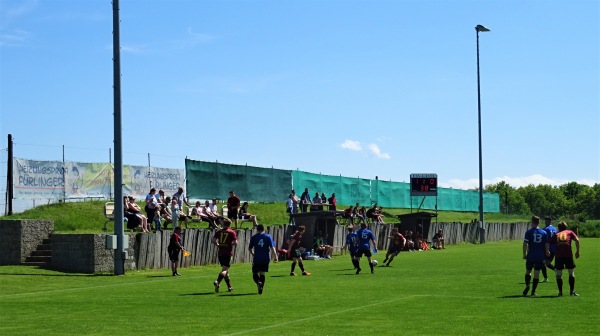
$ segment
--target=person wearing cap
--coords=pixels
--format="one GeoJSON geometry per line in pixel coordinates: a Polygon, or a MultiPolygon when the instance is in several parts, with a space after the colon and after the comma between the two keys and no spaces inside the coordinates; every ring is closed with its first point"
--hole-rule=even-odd
{"type": "Polygon", "coordinates": [[[229,196],[227,200],[228,213],[227,217],[232,221],[235,223],[235,227],[237,230],[238,226],[238,211],[240,204],[240,200],[238,196],[237,197],[232,189],[230,192],[229,190],[229,196]]]}

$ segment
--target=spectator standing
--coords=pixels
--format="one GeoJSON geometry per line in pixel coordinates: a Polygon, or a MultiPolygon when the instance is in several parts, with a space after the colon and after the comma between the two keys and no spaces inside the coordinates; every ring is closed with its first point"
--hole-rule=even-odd
{"type": "Polygon", "coordinates": [[[291,225],[295,225],[294,219],[293,219],[292,215],[294,212],[294,203],[293,194],[290,193],[288,198],[286,202],[286,211],[289,215],[289,220],[288,224],[291,225]]]}
{"type": "MultiPolygon", "coordinates": [[[[545,260],[544,265],[541,270],[544,278],[541,282],[548,282],[547,269],[555,270],[555,268],[552,264],[555,254],[555,249],[556,245],[552,244],[550,247],[550,256],[546,256],[545,260]]],[[[548,240],[552,239],[553,235],[554,237],[558,231],[552,224],[552,218],[547,216],[545,219],[545,226],[544,230],[547,234],[548,240]]]]}
{"type": "Polygon", "coordinates": [[[171,234],[170,242],[168,246],[168,253],[171,264],[172,276],[180,276],[177,269],[177,264],[179,260],[179,255],[182,250],[186,250],[182,244],[181,233],[182,230],[180,226],[176,226],[172,235],[171,234]]]}
{"type": "Polygon", "coordinates": [[[222,269],[218,276],[217,280],[214,282],[215,292],[218,293],[221,281],[224,279],[228,287],[229,292],[233,291],[229,275],[229,269],[231,265],[231,259],[233,255],[233,247],[238,245],[237,235],[235,231],[230,228],[232,222],[228,219],[222,219],[222,229],[216,231],[216,232],[212,239],[212,243],[218,247],[218,259],[222,269]]]}
{"type": "Polygon", "coordinates": [[[256,226],[257,233],[251,237],[248,248],[253,257],[252,270],[254,282],[257,284],[258,294],[262,294],[266,279],[265,273],[269,271],[269,266],[272,256],[274,257],[274,262],[277,263],[278,259],[277,252],[275,248],[275,244],[271,235],[264,233],[265,229],[261,223],[256,226]]]}
{"type": "Polygon", "coordinates": [[[145,210],[147,218],[151,221],[154,221],[156,209],[156,207],[158,203],[155,197],[156,192],[156,188],[151,188],[145,199],[145,210]]]}
{"type": "Polygon", "coordinates": [[[188,207],[192,206],[190,205],[192,204],[188,203],[188,200],[185,193],[184,194],[184,189],[181,187],[179,187],[177,192],[173,195],[173,199],[177,198],[178,206],[179,204],[179,208],[183,213],[183,206],[184,204],[188,207]]]}
{"type": "Polygon", "coordinates": [[[527,295],[530,289],[531,277],[531,271],[534,270],[533,285],[531,288],[531,296],[536,296],[535,292],[539,281],[539,274],[542,266],[543,266],[545,258],[545,245],[547,241],[547,235],[545,231],[539,228],[540,217],[536,216],[532,216],[532,226],[525,234],[522,250],[523,250],[523,257],[526,261],[525,283],[526,287],[523,291],[523,296],[527,295]]]}
{"type": "Polygon", "coordinates": [[[575,258],[579,259],[580,253],[580,243],[578,237],[573,231],[569,230],[566,222],[560,222],[558,225],[558,233],[549,240],[545,248],[546,252],[546,256],[550,256],[550,246],[555,244],[555,250],[556,262],[555,262],[557,286],[559,291],[557,296],[562,296],[562,286],[563,288],[562,272],[565,267],[568,271],[569,276],[570,296],[579,296],[575,291],[575,282],[574,269],[576,266],[574,262],[572,250],[571,246],[571,242],[574,241],[576,246],[575,258]]]}
{"type": "Polygon", "coordinates": [[[300,208],[303,213],[308,212],[308,205],[312,203],[309,192],[309,188],[305,188],[305,190],[302,194],[300,198],[300,208]]]}
{"type": "MultiPolygon", "coordinates": [[[[174,227],[177,226],[177,221],[183,221],[185,224],[185,228],[188,229],[189,227],[189,218],[184,212],[177,197],[175,196],[174,195],[171,201],[171,209],[173,222],[174,227]]],[[[186,202],[186,203],[189,207],[189,203],[186,202]]]]}
{"type": "Polygon", "coordinates": [[[332,193],[331,197],[327,200],[330,205],[329,208],[330,211],[335,211],[337,210],[336,205],[337,207],[337,203],[336,194],[334,193],[332,193]]]}
{"type": "Polygon", "coordinates": [[[304,226],[300,225],[296,231],[290,239],[289,246],[289,250],[293,260],[291,268],[290,276],[296,276],[295,269],[297,263],[303,273],[301,274],[308,277],[311,273],[306,272],[303,265],[302,260],[300,246],[302,239],[302,235],[305,230],[304,226]]]}
{"type": "Polygon", "coordinates": [[[326,193],[321,193],[321,204],[327,204],[328,200],[325,194],[326,193]]]}
{"type": "Polygon", "coordinates": [[[360,265],[360,259],[363,255],[366,256],[370,267],[371,273],[374,273],[374,266],[371,257],[372,255],[370,245],[372,241],[373,249],[376,253],[376,246],[375,237],[373,233],[368,229],[366,223],[362,222],[361,225],[361,229],[358,230],[356,239],[355,243],[357,246],[357,252],[355,260],[356,274],[359,274],[361,270],[360,265]]]}
{"type": "Polygon", "coordinates": [[[238,226],[238,212],[240,204],[240,200],[238,196],[237,197],[232,189],[230,192],[229,190],[229,198],[227,199],[228,213],[228,217],[231,221],[235,222],[235,227],[237,230],[238,226]]]}
{"type": "Polygon", "coordinates": [[[385,258],[383,262],[385,266],[389,267],[394,258],[401,252],[404,247],[406,240],[404,236],[399,232],[398,228],[394,228],[392,231],[392,235],[388,237],[391,241],[391,243],[385,258]]]}
{"type": "Polygon", "coordinates": [[[296,194],[295,190],[293,188],[291,192],[292,196],[292,208],[293,212],[291,213],[298,213],[299,203],[300,205],[300,199],[296,194]]]}
{"type": "Polygon", "coordinates": [[[316,192],[316,193],[312,200],[312,205],[310,210],[313,211],[322,211],[323,207],[319,204],[322,204],[321,198],[318,192],[316,192]]]}

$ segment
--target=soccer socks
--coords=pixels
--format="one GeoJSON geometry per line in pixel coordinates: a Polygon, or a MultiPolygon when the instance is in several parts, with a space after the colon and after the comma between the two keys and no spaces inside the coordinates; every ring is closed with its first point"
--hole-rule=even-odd
{"type": "MultiPolygon", "coordinates": [[[[387,263],[386,267],[387,266],[389,266],[393,260],[394,258],[394,256],[392,256],[387,263]]],[[[385,261],[384,262],[385,264],[385,261]]]]}
{"type": "Polygon", "coordinates": [[[547,276],[547,269],[544,265],[541,269],[544,280],[545,279],[549,278],[547,276]]]}
{"type": "Polygon", "coordinates": [[[298,265],[303,273],[305,272],[305,270],[302,262],[301,260],[298,264],[298,265]]]}
{"type": "Polygon", "coordinates": [[[217,280],[217,283],[220,284],[224,277],[222,273],[219,273],[217,280]]]}
{"type": "Polygon", "coordinates": [[[538,278],[534,278],[533,281],[532,291],[531,294],[532,296],[536,294],[535,293],[537,286],[539,282],[539,279],[538,278]]]}
{"type": "Polygon", "coordinates": [[[266,276],[264,274],[259,276],[259,280],[263,285],[264,286],[266,280],[266,276]]]}
{"type": "Polygon", "coordinates": [[[525,282],[526,286],[529,286],[531,281],[531,275],[529,274],[530,275],[525,275],[525,282]]]}
{"type": "Polygon", "coordinates": [[[360,268],[359,261],[355,259],[353,259],[352,262],[355,269],[356,269],[360,268]]]}
{"type": "Polygon", "coordinates": [[[562,294],[563,282],[562,277],[557,276],[556,278],[558,290],[559,290],[559,294],[562,294]]]}
{"type": "Polygon", "coordinates": [[[575,281],[575,277],[573,276],[569,276],[569,280],[570,292],[573,293],[574,291],[575,281]]]}
{"type": "Polygon", "coordinates": [[[253,273],[253,278],[254,282],[258,284],[259,280],[260,282],[260,278],[259,275],[257,273],[253,273]]]}
{"type": "Polygon", "coordinates": [[[227,285],[227,287],[231,287],[231,279],[230,281],[229,276],[228,274],[225,278],[225,282],[227,285]]]}

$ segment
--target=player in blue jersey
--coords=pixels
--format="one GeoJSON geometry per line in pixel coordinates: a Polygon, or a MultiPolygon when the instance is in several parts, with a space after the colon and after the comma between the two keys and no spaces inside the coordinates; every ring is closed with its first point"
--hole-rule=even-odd
{"type": "Polygon", "coordinates": [[[271,260],[271,256],[274,256],[274,263],[278,262],[277,252],[276,254],[275,244],[271,235],[264,233],[264,225],[258,224],[256,228],[258,233],[251,237],[249,245],[249,250],[253,257],[252,271],[253,275],[253,279],[257,286],[259,294],[262,294],[266,278],[265,274],[269,269],[269,264],[271,260]]]}
{"type": "MultiPolygon", "coordinates": [[[[546,256],[545,260],[545,264],[541,269],[544,279],[540,282],[548,282],[547,269],[555,270],[555,267],[551,264],[554,258],[556,245],[550,245],[550,256],[546,256]]],[[[555,235],[556,235],[558,231],[552,224],[552,218],[548,215],[545,219],[545,227],[543,230],[547,233],[547,237],[548,241],[555,235]]]]}
{"type": "Polygon", "coordinates": [[[342,251],[343,250],[347,248],[349,252],[354,269],[358,269],[357,260],[356,261],[355,258],[357,250],[357,247],[354,242],[358,234],[354,231],[354,227],[351,225],[348,226],[348,231],[349,233],[347,234],[345,243],[342,247],[342,251]]]}
{"type": "Polygon", "coordinates": [[[531,274],[532,269],[534,269],[533,288],[532,286],[531,296],[536,296],[536,289],[539,282],[539,273],[544,264],[545,258],[545,245],[547,241],[547,235],[545,231],[539,228],[540,217],[536,216],[532,216],[532,227],[526,231],[523,244],[523,257],[526,261],[525,283],[526,287],[523,291],[523,295],[526,296],[530,290],[531,274]]]}
{"type": "Polygon", "coordinates": [[[372,254],[371,253],[370,244],[372,241],[374,250],[376,253],[376,244],[374,235],[367,227],[366,223],[361,223],[361,229],[357,230],[357,235],[355,240],[355,244],[357,248],[356,256],[355,257],[356,274],[359,274],[361,270],[360,265],[360,258],[364,255],[366,256],[372,273],[374,273],[374,266],[371,259],[372,254]]]}

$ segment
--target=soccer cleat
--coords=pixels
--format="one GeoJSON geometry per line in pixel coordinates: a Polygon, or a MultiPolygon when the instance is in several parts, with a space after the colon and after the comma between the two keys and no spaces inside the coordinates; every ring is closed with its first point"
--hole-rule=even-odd
{"type": "Polygon", "coordinates": [[[570,296],[578,296],[580,295],[575,292],[575,291],[571,291],[570,294],[570,296]]]}
{"type": "Polygon", "coordinates": [[[561,297],[562,295],[563,297],[563,293],[561,292],[559,292],[557,296],[561,297]]]}
{"type": "Polygon", "coordinates": [[[213,283],[215,288],[215,293],[219,293],[219,285],[217,281],[216,281],[213,283]]]}
{"type": "Polygon", "coordinates": [[[228,292],[232,292],[233,291],[233,287],[228,287],[228,292]]]}
{"type": "Polygon", "coordinates": [[[296,275],[293,271],[292,273],[291,271],[290,276],[296,276],[296,275]]]}
{"type": "Polygon", "coordinates": [[[544,278],[541,282],[540,280],[540,283],[548,283],[548,281],[549,283],[548,278],[544,278]]]}
{"type": "Polygon", "coordinates": [[[532,292],[531,295],[531,297],[537,297],[537,294],[534,292],[532,292]]]}
{"type": "Polygon", "coordinates": [[[312,274],[308,272],[303,272],[302,275],[305,276],[309,276],[312,274]]]}
{"type": "Polygon", "coordinates": [[[173,276],[180,276],[182,275],[178,273],[174,273],[173,276]]]}
{"type": "Polygon", "coordinates": [[[356,274],[359,274],[361,270],[361,268],[357,268],[356,271],[355,275],[356,274]]]}
{"type": "Polygon", "coordinates": [[[258,294],[261,295],[263,291],[263,284],[262,282],[258,282],[257,285],[258,290],[258,294]]]}
{"type": "Polygon", "coordinates": [[[523,291],[523,296],[526,296],[528,293],[530,289],[530,287],[528,284],[523,291]]]}

